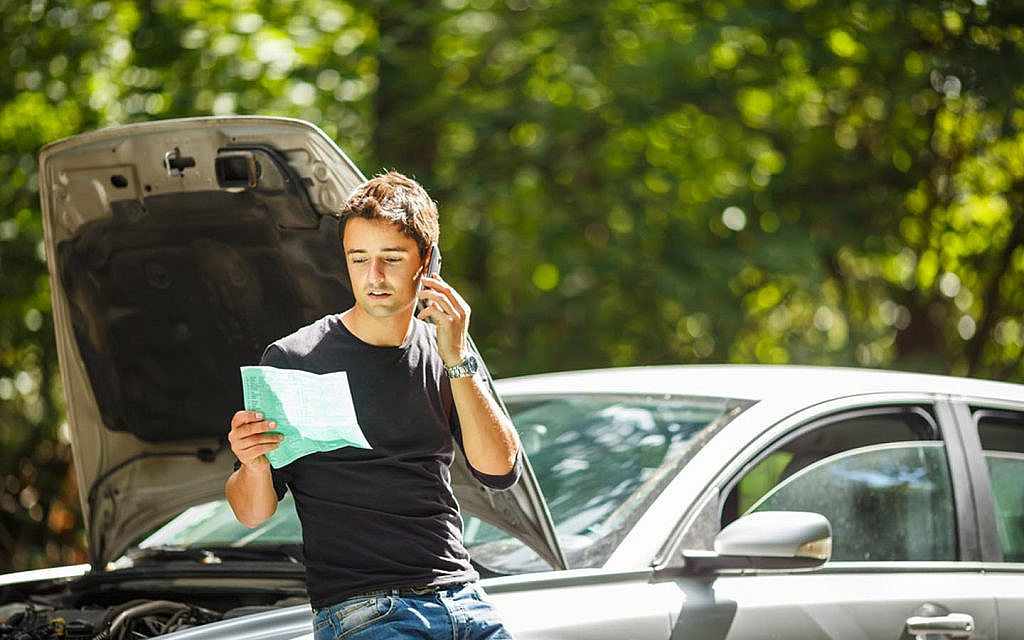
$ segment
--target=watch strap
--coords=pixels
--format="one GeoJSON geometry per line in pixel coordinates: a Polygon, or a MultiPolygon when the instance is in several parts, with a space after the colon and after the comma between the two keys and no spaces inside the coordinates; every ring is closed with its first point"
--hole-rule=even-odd
{"type": "Polygon", "coordinates": [[[478,363],[474,355],[470,354],[457,363],[451,366],[445,365],[444,368],[446,375],[450,378],[458,378],[474,376],[478,369],[478,363]]]}

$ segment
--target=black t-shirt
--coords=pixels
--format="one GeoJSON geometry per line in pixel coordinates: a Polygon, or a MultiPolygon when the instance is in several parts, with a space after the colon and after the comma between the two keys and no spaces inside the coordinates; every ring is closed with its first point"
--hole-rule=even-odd
{"type": "MultiPolygon", "coordinates": [[[[450,385],[437,351],[435,327],[416,319],[410,336],[400,348],[371,346],[353,335],[336,315],[327,316],[268,346],[260,364],[321,374],[346,370],[359,424],[372,449],[350,447],[310,454],[272,472],[279,500],[287,489],[292,490],[303,533],[307,588],[313,608],[329,606],[357,594],[383,588],[454,584],[478,578],[462,541],[462,520],[451,486],[450,466],[453,460],[453,443],[462,441],[450,385]]],[[[514,484],[522,471],[519,459],[514,470],[504,477],[472,472],[487,485],[501,490],[514,484]]]]}

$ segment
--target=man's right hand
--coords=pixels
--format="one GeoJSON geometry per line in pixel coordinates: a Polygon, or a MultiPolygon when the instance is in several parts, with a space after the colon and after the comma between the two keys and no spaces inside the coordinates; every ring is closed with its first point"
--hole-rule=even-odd
{"type": "Polygon", "coordinates": [[[264,455],[277,448],[283,439],[283,435],[267,433],[276,427],[276,423],[265,419],[261,413],[243,410],[235,413],[231,421],[231,427],[228,438],[232,451],[242,465],[254,469],[270,464],[264,455]]]}

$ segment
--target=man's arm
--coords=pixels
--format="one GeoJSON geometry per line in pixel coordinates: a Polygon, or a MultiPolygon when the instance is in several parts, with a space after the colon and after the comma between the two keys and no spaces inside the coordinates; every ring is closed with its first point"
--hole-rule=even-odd
{"type": "MultiPolygon", "coordinates": [[[[451,379],[452,392],[461,427],[464,452],[473,469],[488,475],[503,476],[514,469],[520,445],[518,435],[513,426],[480,380],[473,376],[451,379]]],[[[455,289],[443,282],[439,276],[431,277],[424,276],[422,280],[423,287],[417,296],[429,302],[418,318],[432,320],[437,327],[439,353],[446,367],[462,361],[468,351],[466,347],[471,308],[455,289]]]]}
{"type": "MultiPolygon", "coordinates": [[[[487,475],[504,476],[514,469],[519,447],[518,433],[480,380],[475,376],[451,379],[452,392],[461,427],[464,453],[473,468],[487,475]]],[[[460,359],[445,364],[456,364],[460,359]]]]}
{"type": "Polygon", "coordinates": [[[237,519],[246,526],[252,528],[262,524],[275,513],[278,501],[272,478],[270,465],[265,454],[277,448],[283,436],[265,433],[275,427],[275,423],[263,420],[262,414],[249,411],[237,411],[233,417],[228,438],[233,452],[241,464],[229,477],[225,486],[226,497],[237,519]]]}

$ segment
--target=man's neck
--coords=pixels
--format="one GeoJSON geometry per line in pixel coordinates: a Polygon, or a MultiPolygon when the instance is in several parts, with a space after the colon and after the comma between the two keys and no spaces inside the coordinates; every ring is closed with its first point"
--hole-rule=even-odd
{"type": "Polygon", "coordinates": [[[413,329],[413,313],[384,318],[378,318],[364,313],[357,307],[353,307],[340,314],[340,319],[348,330],[355,336],[365,343],[375,346],[401,346],[413,329]]]}

